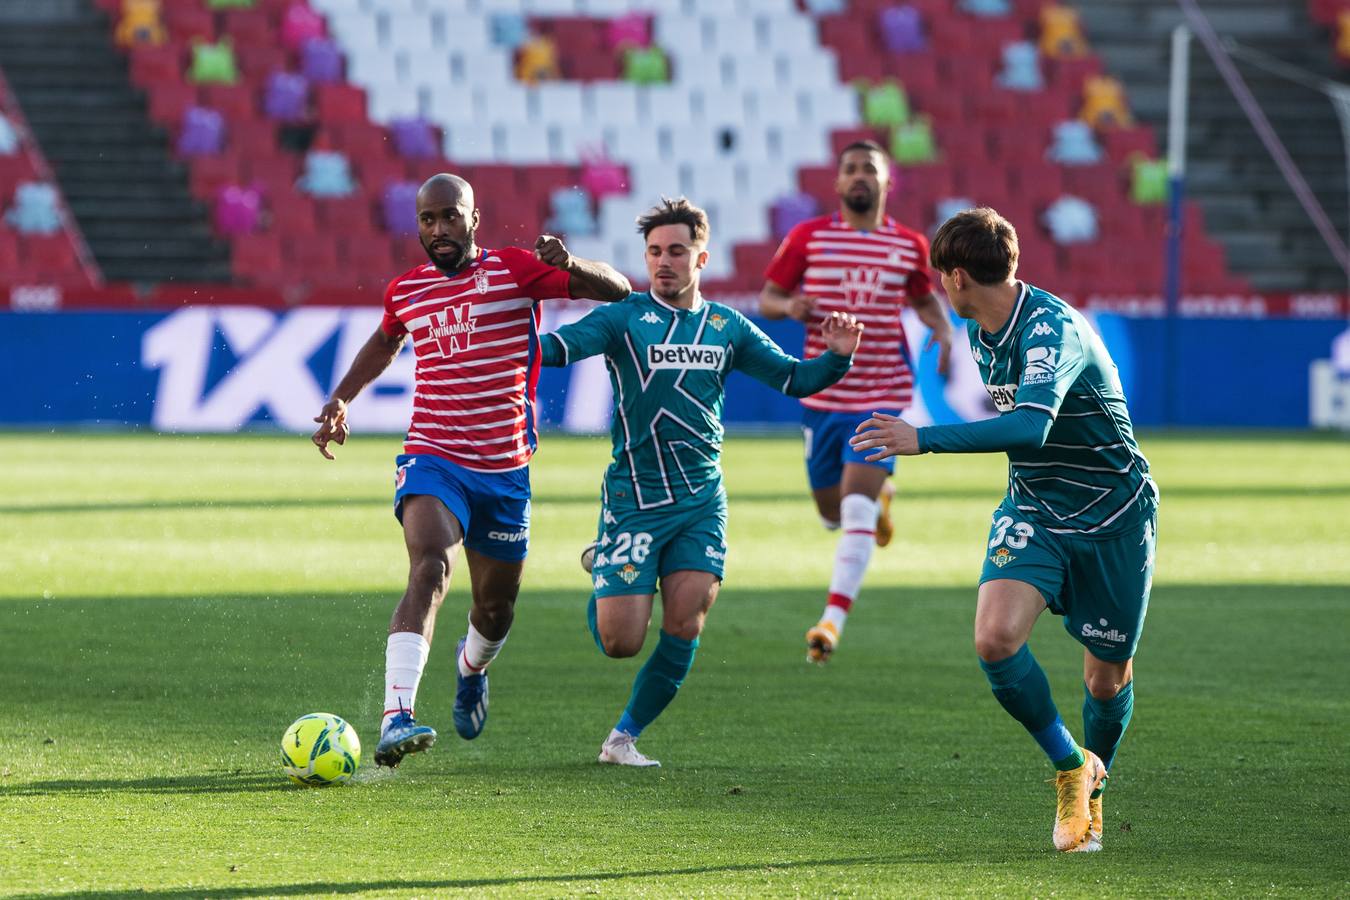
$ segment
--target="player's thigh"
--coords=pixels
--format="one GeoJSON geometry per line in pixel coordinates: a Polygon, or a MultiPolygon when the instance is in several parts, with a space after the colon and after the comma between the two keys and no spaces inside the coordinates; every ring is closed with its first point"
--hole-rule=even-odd
{"type": "Polygon", "coordinates": [[[593,597],[596,630],[604,652],[612,657],[629,657],[637,654],[644,644],[653,608],[653,594],[622,594],[593,597]]]}
{"type": "Polygon", "coordinates": [[[467,547],[464,549],[470,576],[473,604],[480,608],[490,608],[503,604],[512,605],[518,597],[523,575],[524,562],[498,559],[467,547]]]}
{"type": "Polygon", "coordinates": [[[1002,578],[983,582],[979,587],[974,628],[976,651],[982,659],[991,662],[1010,657],[1028,640],[1037,618],[1048,608],[1039,588],[1029,583],[1011,578],[1002,578]]]}
{"type": "Polygon", "coordinates": [[[706,615],[716,600],[721,582],[721,577],[713,572],[702,570],[678,570],[663,576],[661,583],[663,612],[662,627],[668,634],[688,640],[692,640],[700,636],[706,615]]]}
{"type": "Polygon", "coordinates": [[[841,496],[860,494],[874,500],[879,497],[886,480],[892,474],[894,459],[885,461],[891,463],[890,467],[869,463],[846,462],[843,466],[843,471],[840,492],[841,496]]]}
{"type": "Polygon", "coordinates": [[[453,466],[434,456],[403,454],[396,458],[394,512],[402,525],[410,559],[415,563],[420,559],[444,557],[448,565],[453,552],[464,539],[464,530],[470,519],[468,494],[465,486],[457,477],[453,466]]]}
{"type": "Polygon", "coordinates": [[[1072,557],[1068,580],[1065,620],[1065,629],[1097,659],[1109,663],[1123,663],[1134,658],[1144,625],[1151,591],[1156,543],[1156,517],[1151,517],[1116,537],[1093,540],[1077,539],[1070,542],[1072,557]]]}
{"type": "Polygon", "coordinates": [[[412,494],[401,498],[401,515],[405,542],[411,566],[429,563],[443,563],[447,576],[463,537],[460,522],[440,497],[430,494],[412,494]]]}
{"type": "Polygon", "coordinates": [[[981,574],[975,628],[976,649],[987,662],[1003,658],[1017,650],[1029,635],[1036,619],[1047,608],[1062,615],[1061,600],[1068,563],[1061,541],[1055,535],[1037,528],[1007,500],[994,511],[988,537],[983,548],[984,558],[981,574]]]}

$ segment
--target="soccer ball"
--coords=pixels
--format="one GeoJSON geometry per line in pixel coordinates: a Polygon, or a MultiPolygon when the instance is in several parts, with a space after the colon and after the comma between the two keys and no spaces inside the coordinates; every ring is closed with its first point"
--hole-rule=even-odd
{"type": "Polygon", "coordinates": [[[283,770],[294,782],[314,786],[344,783],[354,775],[359,765],[361,752],[359,739],[354,729],[342,718],[328,713],[315,713],[300,717],[286,730],[281,742],[281,759],[283,770]]]}

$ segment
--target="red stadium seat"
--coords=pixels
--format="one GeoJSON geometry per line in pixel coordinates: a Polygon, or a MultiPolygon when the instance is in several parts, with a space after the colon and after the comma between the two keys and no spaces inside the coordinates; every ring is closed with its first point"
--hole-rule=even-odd
{"type": "Polygon", "coordinates": [[[258,98],[253,86],[246,84],[236,85],[204,85],[198,89],[198,98],[201,105],[212,107],[221,113],[228,122],[255,120],[259,117],[258,98]]]}
{"type": "Polygon", "coordinates": [[[193,39],[199,39],[206,42],[215,42],[215,17],[207,10],[195,4],[182,2],[176,3],[171,2],[164,5],[161,13],[162,19],[172,37],[177,41],[187,42],[193,39]]]}
{"type": "Polygon", "coordinates": [[[349,123],[367,123],[365,93],[361,88],[348,85],[330,84],[322,84],[316,88],[316,108],[318,121],[328,124],[342,122],[349,123]]]}
{"type": "Polygon", "coordinates": [[[168,81],[150,85],[148,92],[148,110],[150,118],[157,123],[172,128],[178,127],[187,109],[197,104],[197,92],[195,88],[177,81],[168,81]]]}

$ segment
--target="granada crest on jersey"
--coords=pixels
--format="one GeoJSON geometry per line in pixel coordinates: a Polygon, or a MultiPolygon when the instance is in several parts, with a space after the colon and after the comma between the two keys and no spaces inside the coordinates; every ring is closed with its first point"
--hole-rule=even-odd
{"type": "Polygon", "coordinates": [[[1001,547],[994,554],[989,557],[990,561],[1000,569],[1017,558],[1007,548],[1001,547]]]}
{"type": "Polygon", "coordinates": [[[639,573],[637,568],[630,563],[628,563],[620,570],[618,574],[626,583],[631,585],[636,579],[639,573]]]}
{"type": "Polygon", "coordinates": [[[719,332],[723,330],[727,322],[726,318],[719,314],[715,313],[709,317],[709,323],[713,328],[719,332]]]}
{"type": "Polygon", "coordinates": [[[407,469],[416,463],[416,459],[412,459],[401,465],[397,466],[395,480],[396,490],[402,488],[406,482],[407,473],[407,469]]]}
{"type": "Polygon", "coordinates": [[[476,290],[480,295],[484,295],[488,292],[489,284],[489,276],[486,270],[479,268],[475,274],[474,279],[476,290]]]}

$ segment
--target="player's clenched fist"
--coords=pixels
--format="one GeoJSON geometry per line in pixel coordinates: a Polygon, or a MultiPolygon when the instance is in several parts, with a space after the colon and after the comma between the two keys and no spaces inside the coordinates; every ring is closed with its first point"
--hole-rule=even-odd
{"type": "Polygon", "coordinates": [[[822,336],[827,349],[843,356],[851,356],[858,346],[864,326],[852,314],[833,312],[823,320],[821,327],[822,336]]]}
{"type": "Polygon", "coordinates": [[[541,262],[562,270],[568,270],[571,262],[571,256],[560,239],[555,236],[544,234],[537,239],[535,247],[535,255],[541,262]]]}
{"type": "Polygon", "coordinates": [[[319,423],[319,427],[312,436],[312,440],[324,457],[331,460],[335,458],[328,448],[330,441],[342,446],[349,433],[349,427],[346,422],[347,414],[347,405],[343,400],[335,398],[325,403],[320,415],[313,420],[319,423]]]}

